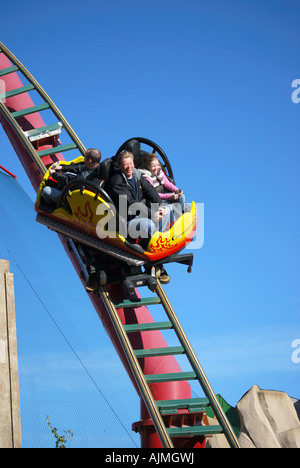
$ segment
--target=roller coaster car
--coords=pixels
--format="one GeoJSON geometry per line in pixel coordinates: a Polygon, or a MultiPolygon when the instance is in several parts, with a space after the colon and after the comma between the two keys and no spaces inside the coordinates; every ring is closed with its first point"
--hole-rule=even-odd
{"type": "MultiPolygon", "coordinates": [[[[52,229],[73,237],[72,231],[84,233],[80,238],[81,242],[91,245],[87,240],[92,238],[100,240],[104,243],[133,255],[147,263],[163,262],[168,257],[178,253],[191,241],[195,234],[197,226],[197,216],[196,203],[192,203],[190,211],[182,214],[166,232],[156,232],[149,241],[145,250],[137,241],[127,239],[122,233],[127,232],[127,225],[119,215],[109,195],[105,190],[105,185],[116,169],[116,156],[105,160],[99,165],[98,176],[101,182],[97,184],[86,180],[75,179],[64,187],[55,207],[51,210],[48,206],[44,204],[41,196],[43,188],[51,183],[48,170],[45,175],[40,186],[35,207],[38,214],[37,220],[47,225],[52,229]],[[71,227],[70,234],[68,230],[64,231],[61,226],[71,227]],[[61,227],[56,229],[53,220],[61,227]],[[40,213],[46,222],[38,218],[40,213]]],[[[158,156],[163,169],[170,180],[174,181],[172,169],[167,157],[161,148],[150,140],[143,138],[135,138],[126,141],[119,149],[115,155],[126,149],[132,152],[134,156],[135,167],[138,168],[142,166],[145,157],[149,152],[141,149],[141,143],[152,148],[151,152],[155,152],[158,156]]],[[[72,163],[79,163],[84,161],[84,157],[80,157],[70,162],[60,161],[60,165],[68,165],[72,163]]]]}

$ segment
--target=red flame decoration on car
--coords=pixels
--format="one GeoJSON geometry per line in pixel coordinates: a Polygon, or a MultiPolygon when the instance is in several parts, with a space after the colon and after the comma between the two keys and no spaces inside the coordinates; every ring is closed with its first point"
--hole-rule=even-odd
{"type": "Polygon", "coordinates": [[[154,252],[161,252],[175,248],[178,244],[171,244],[171,240],[172,239],[168,238],[163,239],[160,235],[156,242],[152,245],[151,246],[151,250],[154,252]]]}
{"type": "Polygon", "coordinates": [[[91,230],[95,228],[94,224],[92,223],[94,214],[90,206],[89,201],[87,201],[84,207],[84,211],[82,211],[82,207],[80,206],[79,205],[77,211],[74,211],[74,212],[76,219],[77,224],[82,228],[89,234],[91,230]]]}

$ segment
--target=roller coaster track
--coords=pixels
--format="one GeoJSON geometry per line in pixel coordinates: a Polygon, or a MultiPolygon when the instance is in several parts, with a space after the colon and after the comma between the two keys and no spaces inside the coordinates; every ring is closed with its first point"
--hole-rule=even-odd
{"type": "Polygon", "coordinates": [[[134,375],[163,446],[167,448],[173,448],[172,438],[176,437],[205,436],[224,433],[228,442],[232,448],[238,448],[239,445],[234,432],[225,415],[193,350],[189,341],[159,281],[155,297],[140,299],[134,301],[126,300],[119,303],[114,303],[105,287],[100,287],[100,293],[110,315],[114,326],[127,357],[134,375]],[[155,401],[149,387],[149,383],[159,383],[186,380],[198,380],[207,398],[155,401]],[[165,355],[179,355],[185,354],[192,368],[191,372],[168,373],[149,375],[144,375],[139,364],[139,359],[165,355]],[[149,332],[157,330],[173,329],[181,345],[182,346],[134,350],[128,337],[131,333],[142,332],[149,332]],[[139,307],[143,305],[153,305],[161,304],[168,318],[165,322],[157,322],[135,325],[123,325],[116,311],[121,308],[132,307],[139,307]],[[203,414],[207,405],[211,406],[220,424],[212,426],[202,425],[179,425],[175,427],[168,427],[168,420],[163,420],[163,415],[178,415],[180,410],[185,409],[190,413],[203,414]]]}
{"type": "MultiPolygon", "coordinates": [[[[0,70],[0,79],[6,76],[19,71],[29,84],[12,90],[5,91],[0,94],[0,101],[1,111],[16,133],[16,134],[26,148],[32,159],[39,169],[42,175],[46,172],[46,167],[42,160],[45,156],[49,156],[59,149],[60,152],[76,149],[84,156],[86,149],[76,134],[62,114],[51,99],[40,85],[30,73],[12,53],[0,42],[0,50],[10,61],[13,65],[7,68],[0,70]],[[41,152],[35,151],[27,136],[22,130],[17,120],[21,118],[50,108],[52,112],[61,123],[64,128],[71,139],[73,143],[41,152]],[[42,99],[43,103],[39,105],[26,108],[13,112],[9,112],[8,108],[4,103],[9,99],[31,91],[36,91],[42,99]]],[[[52,129],[46,126],[39,129],[40,135],[46,135],[52,129]]]]}
{"type": "MultiPolygon", "coordinates": [[[[136,290],[134,298],[127,299],[121,289],[121,285],[109,286],[100,286],[96,294],[90,294],[92,302],[121,358],[144,405],[144,418],[134,429],[142,432],[145,413],[149,415],[149,424],[154,427],[163,448],[184,447],[186,442],[193,441],[203,447],[207,436],[223,433],[232,448],[239,448],[238,440],[219,402],[214,393],[202,368],[162,287],[158,280],[154,297],[143,299],[136,290]],[[161,305],[169,320],[162,322],[155,322],[149,314],[147,306],[161,305]],[[189,380],[198,380],[206,398],[191,398],[186,385],[189,380]],[[174,330],[180,346],[167,346],[161,334],[161,330],[174,330]],[[147,373],[145,362],[150,363],[152,359],[161,359],[165,370],[161,373],[147,373]],[[188,372],[182,372],[175,361],[178,354],[186,355],[192,370],[188,372]],[[205,413],[208,406],[212,408],[218,423],[213,426],[206,425],[205,413]],[[171,391],[172,397],[161,399],[160,383],[168,383],[167,394],[171,391]],[[172,387],[172,383],[184,382],[185,388],[176,393],[186,397],[174,398],[178,387],[172,387]],[[148,346],[139,348],[138,344],[144,345],[144,337],[149,337],[150,332],[154,333],[152,341],[147,340],[148,346]],[[125,316],[129,309],[134,315],[136,320],[128,322],[125,316]],[[173,372],[165,372],[168,365],[173,372]]],[[[81,155],[85,154],[86,149],[64,117],[43,89],[28,71],[4,45],[0,42],[0,80],[5,84],[0,95],[0,120],[36,190],[45,171],[55,160],[63,159],[61,153],[76,149],[81,155]],[[40,113],[47,110],[59,121],[46,126],[42,119],[40,113]],[[35,106],[29,96],[29,92],[37,92],[43,102],[35,106]],[[64,145],[57,139],[64,129],[70,141],[64,145]]],[[[52,227],[59,232],[61,240],[79,275],[86,274],[82,260],[70,233],[52,227]]]]}

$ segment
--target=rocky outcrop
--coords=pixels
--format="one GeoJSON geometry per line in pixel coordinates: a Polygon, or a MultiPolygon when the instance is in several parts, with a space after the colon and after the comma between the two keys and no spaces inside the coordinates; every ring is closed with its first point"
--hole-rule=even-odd
{"type": "Polygon", "coordinates": [[[243,447],[244,440],[251,441],[256,448],[300,448],[300,422],[294,405],[291,399],[286,393],[277,391],[261,390],[258,386],[254,386],[247,392],[239,402],[237,406],[241,422],[241,427],[240,442],[243,447]]]}
{"type": "MultiPolygon", "coordinates": [[[[239,438],[239,442],[242,448],[300,448],[300,438],[299,401],[291,399],[286,393],[278,391],[262,390],[255,385],[244,395],[237,405],[236,409],[239,415],[241,424],[239,438]]],[[[218,435],[208,440],[208,445],[212,448],[222,448],[229,447],[224,435],[218,435]]],[[[210,420],[210,424],[216,424],[216,421],[210,420]]]]}

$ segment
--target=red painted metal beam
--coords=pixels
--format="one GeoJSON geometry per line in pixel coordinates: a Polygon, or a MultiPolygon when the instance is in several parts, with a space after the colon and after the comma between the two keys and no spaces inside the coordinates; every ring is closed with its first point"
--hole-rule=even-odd
{"type": "Polygon", "coordinates": [[[17,176],[12,173],[8,170],[2,166],[0,164],[0,169],[15,179],[17,179],[17,176]]]}

